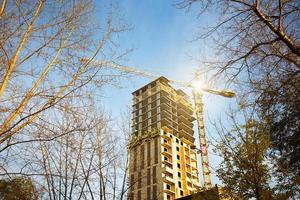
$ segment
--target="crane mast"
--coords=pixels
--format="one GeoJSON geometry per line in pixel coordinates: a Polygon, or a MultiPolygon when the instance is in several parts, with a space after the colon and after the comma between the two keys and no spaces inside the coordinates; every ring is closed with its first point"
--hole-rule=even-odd
{"type": "Polygon", "coordinates": [[[205,130],[204,126],[203,111],[203,105],[202,98],[203,94],[199,91],[193,90],[192,93],[193,93],[195,108],[196,117],[198,126],[199,139],[200,147],[201,160],[203,177],[204,184],[204,188],[205,190],[209,190],[212,186],[211,181],[211,174],[209,162],[207,146],[205,130]]]}
{"type": "MultiPolygon", "coordinates": [[[[193,87],[191,83],[183,82],[175,80],[169,79],[169,83],[174,83],[184,87],[188,87],[192,88],[193,97],[194,101],[194,108],[196,116],[198,127],[199,136],[200,150],[202,168],[202,172],[204,181],[204,190],[208,190],[212,187],[210,166],[209,162],[207,146],[205,130],[204,126],[203,111],[202,91],[204,91],[209,93],[226,97],[231,98],[235,96],[235,93],[231,91],[211,89],[203,86],[201,91],[197,90],[193,87]]],[[[111,62],[97,62],[99,63],[93,61],[93,63],[103,67],[107,67],[121,71],[134,74],[141,76],[153,78],[158,78],[159,76],[130,67],[119,65],[115,63],[111,62]]],[[[199,74],[196,74],[196,79],[199,79],[199,74]]],[[[88,59],[83,58],[82,60],[87,61],[88,59]]]]}

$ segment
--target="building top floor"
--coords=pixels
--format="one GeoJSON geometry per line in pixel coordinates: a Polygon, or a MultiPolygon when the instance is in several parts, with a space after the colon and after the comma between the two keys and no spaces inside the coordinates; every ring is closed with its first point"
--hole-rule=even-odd
{"type": "Polygon", "coordinates": [[[177,101],[180,102],[189,107],[192,107],[191,103],[190,98],[185,92],[180,89],[175,89],[169,84],[169,80],[162,76],[142,87],[132,93],[133,97],[133,104],[137,104],[139,102],[143,101],[149,97],[150,96],[160,91],[164,91],[170,95],[172,100],[173,99],[177,101]]]}

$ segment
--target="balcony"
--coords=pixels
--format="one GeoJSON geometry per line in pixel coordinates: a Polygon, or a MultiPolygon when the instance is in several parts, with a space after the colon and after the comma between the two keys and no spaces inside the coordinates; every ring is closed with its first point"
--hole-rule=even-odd
{"type": "Polygon", "coordinates": [[[172,106],[171,101],[171,100],[168,95],[169,95],[169,94],[162,92],[161,98],[160,98],[162,103],[165,103],[171,107],[172,106]]]}
{"type": "Polygon", "coordinates": [[[169,86],[164,84],[160,84],[160,89],[164,92],[168,94],[174,92],[174,89],[169,86]]]}
{"type": "Polygon", "coordinates": [[[191,161],[193,162],[197,162],[196,157],[195,159],[195,155],[191,156],[190,157],[191,161]]]}
{"type": "Polygon", "coordinates": [[[178,131],[175,129],[173,129],[171,125],[167,125],[164,123],[162,123],[161,126],[162,129],[168,130],[168,132],[172,134],[173,135],[174,135],[173,130],[174,130],[178,131]]]}
{"type": "Polygon", "coordinates": [[[173,190],[165,189],[164,188],[164,192],[170,194],[171,195],[175,195],[175,192],[173,190]]]}
{"type": "Polygon", "coordinates": [[[186,164],[190,165],[191,163],[189,158],[186,158],[185,163],[186,161],[186,164]]]}
{"type": "Polygon", "coordinates": [[[169,118],[167,119],[172,120],[171,116],[172,116],[171,112],[170,112],[167,110],[162,109],[161,111],[162,115],[162,118],[169,118]]]}
{"type": "Polygon", "coordinates": [[[191,117],[188,117],[187,119],[187,117],[183,115],[179,115],[178,117],[179,121],[185,122],[184,123],[189,125],[192,126],[193,126],[192,121],[194,121],[195,118],[191,117]]]}
{"type": "Polygon", "coordinates": [[[180,122],[178,126],[180,130],[184,130],[185,131],[191,135],[193,135],[194,134],[192,122],[190,125],[192,126],[190,126],[182,122],[180,122]]]}
{"type": "Polygon", "coordinates": [[[184,130],[179,130],[179,136],[181,140],[182,140],[186,143],[192,145],[194,143],[195,139],[192,135],[188,133],[184,130]]]}
{"type": "Polygon", "coordinates": [[[174,180],[173,177],[171,177],[165,174],[163,177],[163,181],[168,184],[174,184],[174,180]]]}
{"type": "Polygon", "coordinates": [[[191,174],[193,179],[197,178],[196,179],[198,178],[198,174],[197,173],[193,173],[191,174]]]}
{"type": "Polygon", "coordinates": [[[162,102],[160,106],[161,106],[161,111],[164,111],[168,113],[168,114],[172,114],[171,106],[167,104],[164,102],[162,102]]]}
{"type": "Polygon", "coordinates": [[[190,172],[186,172],[186,176],[190,179],[191,179],[191,173],[190,172]]]}
{"type": "Polygon", "coordinates": [[[167,147],[172,147],[172,143],[171,138],[165,131],[162,135],[161,133],[161,136],[163,139],[162,145],[167,145],[167,147]]]}
{"type": "Polygon", "coordinates": [[[187,185],[189,188],[193,188],[193,184],[191,182],[187,181],[187,185]]]}
{"type": "Polygon", "coordinates": [[[142,100],[142,97],[138,95],[139,96],[134,96],[132,100],[133,102],[133,104],[137,104],[138,102],[142,100]]]}
{"type": "Polygon", "coordinates": [[[175,173],[174,172],[174,171],[170,166],[166,165],[163,166],[164,172],[171,174],[175,173]]]}
{"type": "Polygon", "coordinates": [[[199,188],[201,187],[199,179],[194,179],[193,183],[193,187],[197,189],[201,189],[199,188]]]}
{"type": "Polygon", "coordinates": [[[169,135],[165,132],[160,136],[169,142],[171,139],[169,135]]]}
{"type": "Polygon", "coordinates": [[[172,148],[172,147],[171,143],[167,142],[163,142],[162,145],[163,146],[167,148],[172,148]]]}
{"type": "Polygon", "coordinates": [[[190,114],[183,108],[179,107],[177,110],[178,116],[182,115],[183,117],[187,118],[187,119],[192,117],[192,114],[190,114]]]}
{"type": "Polygon", "coordinates": [[[185,152],[185,156],[186,158],[190,158],[190,154],[187,152],[185,152]]]}
{"type": "Polygon", "coordinates": [[[179,101],[178,106],[185,109],[188,114],[191,115],[193,114],[193,109],[192,104],[187,101],[183,98],[180,98],[179,101]]]}
{"type": "Polygon", "coordinates": [[[187,163],[186,168],[186,173],[190,173],[192,176],[191,169],[191,168],[187,163]]]}
{"type": "Polygon", "coordinates": [[[175,190],[174,183],[165,183],[164,186],[164,190],[163,191],[168,194],[174,197],[172,199],[174,198],[175,194],[175,190]]]}
{"type": "Polygon", "coordinates": [[[198,171],[198,170],[196,166],[195,165],[191,165],[193,171],[199,172],[198,171]]]}
{"type": "Polygon", "coordinates": [[[167,166],[171,168],[173,167],[173,164],[169,161],[163,160],[162,163],[167,166]]]}
{"type": "Polygon", "coordinates": [[[151,88],[151,93],[153,94],[159,91],[159,87],[157,86],[155,86],[151,88]]]}
{"type": "Polygon", "coordinates": [[[172,156],[171,152],[167,151],[162,151],[162,155],[166,156],[167,157],[171,158],[172,156]]]}
{"type": "Polygon", "coordinates": [[[172,122],[170,118],[165,115],[162,114],[161,117],[162,127],[163,125],[167,126],[171,126],[172,124],[172,122]]]}

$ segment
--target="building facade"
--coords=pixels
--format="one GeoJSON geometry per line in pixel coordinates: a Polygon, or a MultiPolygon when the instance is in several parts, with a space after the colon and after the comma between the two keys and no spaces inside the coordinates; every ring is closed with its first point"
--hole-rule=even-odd
{"type": "Polygon", "coordinates": [[[193,122],[195,119],[193,115],[192,105],[187,96],[183,91],[172,88],[165,77],[161,77],[141,88],[133,93],[132,131],[132,135],[129,145],[129,176],[128,187],[129,185],[128,199],[135,200],[151,200],[174,199],[192,194],[199,190],[200,184],[194,140],[193,122]]]}

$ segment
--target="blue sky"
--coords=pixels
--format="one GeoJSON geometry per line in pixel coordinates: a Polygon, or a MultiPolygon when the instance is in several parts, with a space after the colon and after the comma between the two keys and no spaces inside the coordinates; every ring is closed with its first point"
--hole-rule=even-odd
{"type": "MultiPolygon", "coordinates": [[[[211,40],[191,42],[197,32],[202,32],[204,27],[213,23],[216,17],[211,13],[198,17],[195,11],[188,12],[176,8],[173,1],[151,0],[120,0],[115,2],[122,15],[133,28],[133,29],[122,34],[119,39],[120,44],[122,48],[132,48],[134,49],[121,64],[127,65],[159,75],[163,75],[170,78],[185,81],[191,80],[195,71],[201,67],[201,61],[208,60],[214,60],[214,53],[211,40]]],[[[127,106],[131,106],[131,93],[152,80],[148,78],[145,78],[132,76],[131,78],[121,80],[121,88],[111,86],[104,89],[104,99],[102,103],[106,110],[111,113],[113,119],[119,119],[120,113],[125,111],[127,106]]],[[[211,95],[204,95],[205,111],[205,118],[208,137],[217,137],[209,121],[218,120],[225,112],[229,104],[233,104],[235,100],[230,100],[211,95]]],[[[210,152],[211,165],[214,170],[221,160],[210,152]]],[[[219,183],[214,174],[213,176],[213,184],[219,183]]],[[[208,74],[202,74],[203,79],[208,74]]],[[[189,93],[189,90],[184,90],[189,93]]]]}

